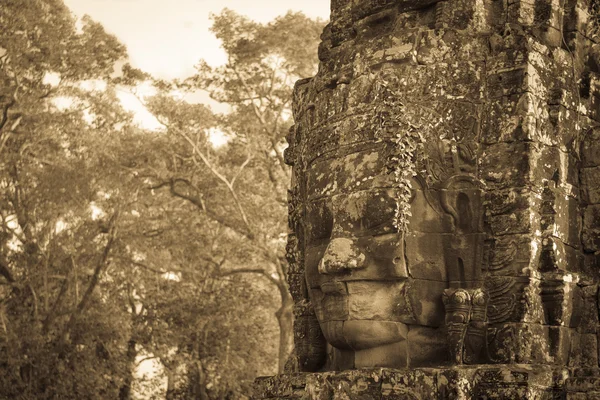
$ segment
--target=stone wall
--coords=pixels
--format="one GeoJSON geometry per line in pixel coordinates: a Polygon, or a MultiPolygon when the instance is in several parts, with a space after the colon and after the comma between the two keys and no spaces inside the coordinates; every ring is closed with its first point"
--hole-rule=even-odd
{"type": "MultiPolygon", "coordinates": [[[[319,74],[296,83],[294,105],[295,126],[290,131],[286,161],[294,167],[290,193],[289,284],[295,303],[295,354],[287,366],[290,372],[339,370],[373,366],[443,367],[439,375],[455,370],[452,364],[488,364],[461,370],[476,374],[494,370],[489,364],[531,366],[536,373],[547,370],[570,384],[547,384],[550,388],[585,393],[585,385],[597,384],[599,361],[598,284],[600,277],[600,141],[599,68],[589,3],[583,0],[550,1],[452,0],[331,0],[331,21],[321,37],[319,74]],[[402,194],[408,174],[423,191],[423,204],[412,200],[401,242],[412,318],[396,318],[406,329],[407,361],[403,364],[376,361],[379,356],[354,354],[354,361],[344,361],[324,335],[321,305],[316,304],[306,266],[332,249],[310,244],[335,237],[329,222],[337,209],[319,206],[340,197],[365,196],[389,185],[402,194]],[[444,307],[442,294],[458,289],[483,291],[486,296],[485,316],[475,330],[469,321],[463,331],[449,329],[448,306],[444,307]],[[452,343],[442,356],[439,349],[453,341],[451,330],[468,342],[483,331],[484,343],[469,351],[469,343],[452,343]]],[[[372,251],[382,259],[395,250],[372,251]]],[[[346,319],[358,318],[360,311],[351,309],[346,319]]]]}

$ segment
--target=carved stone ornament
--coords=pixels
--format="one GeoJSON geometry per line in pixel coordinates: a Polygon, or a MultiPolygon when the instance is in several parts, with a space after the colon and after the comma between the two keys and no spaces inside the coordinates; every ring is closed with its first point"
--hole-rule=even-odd
{"type": "Polygon", "coordinates": [[[322,35],[317,76],[298,81],[294,90],[293,110],[295,125],[290,131],[286,162],[293,166],[290,196],[290,288],[296,303],[296,351],[290,369],[299,373],[260,380],[257,398],[402,398],[436,399],[467,398],[527,399],[531,398],[600,399],[599,331],[600,233],[600,82],[597,5],[582,0],[517,2],[462,0],[331,0],[331,20],[322,35]]]}

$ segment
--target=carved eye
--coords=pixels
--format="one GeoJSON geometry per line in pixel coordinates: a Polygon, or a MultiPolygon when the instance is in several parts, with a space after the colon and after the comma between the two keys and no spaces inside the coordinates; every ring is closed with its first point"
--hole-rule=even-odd
{"type": "Polygon", "coordinates": [[[389,227],[391,231],[396,210],[396,203],[395,199],[383,193],[370,199],[367,211],[361,221],[362,229],[370,231],[382,229],[389,227]]]}
{"type": "Polygon", "coordinates": [[[354,195],[346,197],[336,208],[335,212],[336,216],[336,225],[335,229],[347,234],[351,234],[357,236],[370,236],[394,232],[394,219],[396,207],[396,201],[391,191],[381,190],[376,191],[355,193],[354,195]]]}

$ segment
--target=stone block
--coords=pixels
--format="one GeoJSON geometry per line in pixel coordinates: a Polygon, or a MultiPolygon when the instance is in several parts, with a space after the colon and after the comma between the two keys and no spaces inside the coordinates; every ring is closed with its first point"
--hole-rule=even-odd
{"type": "Polygon", "coordinates": [[[314,163],[309,167],[307,183],[307,199],[317,199],[321,197],[349,193],[376,188],[392,188],[394,180],[393,175],[386,167],[390,155],[393,149],[393,145],[379,145],[377,148],[354,152],[343,157],[330,160],[322,160],[314,163]]]}
{"type": "Polygon", "coordinates": [[[308,299],[308,293],[304,274],[288,274],[287,279],[289,287],[290,292],[295,301],[299,301],[303,300],[308,299]]]}
{"type": "Polygon", "coordinates": [[[322,368],[325,364],[327,356],[327,343],[321,329],[318,321],[314,314],[308,315],[295,316],[294,325],[294,341],[295,347],[294,351],[297,359],[298,367],[300,371],[316,371],[322,368]]]}
{"type": "Polygon", "coordinates": [[[476,399],[520,399],[524,400],[537,399],[553,399],[554,370],[548,369],[541,366],[533,367],[527,367],[523,366],[519,367],[500,366],[495,368],[491,367],[481,369],[477,371],[471,383],[473,387],[471,398],[476,399]]]}
{"type": "Polygon", "coordinates": [[[406,310],[411,307],[406,302],[406,294],[407,290],[405,281],[391,282],[367,281],[351,281],[346,283],[348,290],[348,304],[349,318],[355,320],[372,319],[384,321],[391,321],[406,320],[406,310]],[[393,298],[389,299],[392,293],[393,298]]]}
{"type": "Polygon", "coordinates": [[[504,215],[527,210],[534,199],[535,193],[528,188],[508,188],[508,189],[489,191],[485,194],[484,206],[486,210],[486,214],[491,216],[504,215]]]}
{"type": "Polygon", "coordinates": [[[527,89],[526,71],[526,67],[522,66],[518,66],[511,69],[500,71],[502,72],[495,72],[488,74],[487,79],[488,94],[490,98],[497,99],[502,97],[515,95],[524,93],[527,89]]]}
{"type": "Polygon", "coordinates": [[[562,151],[557,147],[550,146],[542,143],[537,143],[531,150],[531,157],[532,173],[534,178],[533,182],[535,182],[538,186],[540,182],[554,180],[557,187],[579,187],[579,164],[576,158],[572,155],[562,151]]]}
{"type": "Polygon", "coordinates": [[[529,51],[528,38],[520,32],[513,31],[508,34],[500,35],[496,33],[492,34],[489,38],[489,43],[491,51],[491,56],[487,58],[488,70],[495,74],[499,71],[509,70],[517,68],[523,68],[526,64],[529,51]]]}
{"type": "Polygon", "coordinates": [[[444,239],[445,235],[428,234],[416,232],[412,232],[405,235],[407,266],[410,274],[413,278],[443,282],[448,280],[444,255],[444,239]]]}
{"type": "Polygon", "coordinates": [[[598,389],[600,388],[600,370],[597,368],[581,368],[572,370],[571,377],[566,382],[565,387],[565,391],[567,395],[567,399],[599,400],[600,398],[598,389]]]}
{"type": "Polygon", "coordinates": [[[548,330],[544,329],[543,325],[535,324],[513,323],[491,326],[491,330],[488,330],[488,347],[490,359],[493,363],[508,364],[518,363],[519,364],[549,364],[552,360],[548,347],[548,330]]]}
{"type": "Polygon", "coordinates": [[[524,0],[518,0],[511,3],[508,7],[507,22],[509,22],[526,26],[530,26],[534,24],[536,14],[535,10],[535,6],[536,2],[522,1],[524,0]]]}
{"type": "Polygon", "coordinates": [[[322,395],[316,398],[323,399],[342,399],[346,398],[367,399],[380,399],[381,384],[379,374],[371,374],[360,371],[352,371],[345,374],[328,374],[325,378],[325,384],[318,381],[307,380],[307,392],[322,390],[326,388],[330,388],[330,398],[322,395]]]}
{"type": "Polygon", "coordinates": [[[527,268],[530,267],[530,263],[533,252],[532,245],[532,236],[527,234],[520,235],[506,235],[493,238],[488,245],[484,259],[487,260],[487,267],[483,270],[491,275],[502,276],[529,276],[527,268]]]}
{"type": "Polygon", "coordinates": [[[569,377],[568,372],[560,368],[551,368],[543,366],[506,366],[480,365],[454,367],[397,369],[377,368],[339,372],[332,372],[289,374],[256,379],[253,400],[279,399],[328,400],[359,400],[472,399],[565,399],[567,394],[594,393],[600,380],[592,371],[587,376],[569,377]]]}
{"type": "MultiPolygon", "coordinates": [[[[348,296],[344,295],[326,295],[320,290],[312,289],[310,293],[311,301],[314,307],[315,313],[321,322],[338,321],[343,321],[348,319],[349,315],[348,296]]],[[[345,289],[345,284],[342,285],[344,291],[345,289]]]]}
{"type": "Polygon", "coordinates": [[[562,104],[548,107],[548,122],[547,133],[545,138],[545,143],[552,146],[557,146],[561,151],[569,153],[578,152],[576,135],[580,127],[581,121],[578,121],[578,116],[573,110],[568,108],[563,104],[572,100],[566,98],[568,92],[562,89],[557,91],[564,93],[557,101],[562,102],[562,104]]]}
{"type": "Polygon", "coordinates": [[[580,288],[580,301],[578,306],[579,312],[581,316],[578,328],[578,333],[595,333],[597,330],[600,323],[599,319],[598,288],[598,284],[593,284],[595,285],[584,286],[580,288]]]}
{"type": "Polygon", "coordinates": [[[557,326],[544,326],[544,330],[547,330],[548,344],[548,353],[550,363],[560,365],[567,365],[571,348],[571,329],[567,327],[557,326]]]}
{"type": "Polygon", "coordinates": [[[385,369],[381,371],[381,393],[382,399],[412,400],[416,398],[425,399],[432,399],[437,398],[438,394],[437,379],[437,371],[434,369],[415,369],[400,371],[385,369]]]}
{"type": "Polygon", "coordinates": [[[583,261],[581,264],[580,270],[578,271],[581,275],[587,279],[593,279],[597,281],[600,279],[600,254],[591,253],[593,254],[586,254],[582,255],[583,261]]]}
{"type": "Polygon", "coordinates": [[[583,139],[581,150],[582,166],[585,167],[595,167],[600,166],[600,128],[596,128],[589,131],[585,135],[583,139]]]}
{"type": "Polygon", "coordinates": [[[438,376],[439,395],[438,399],[548,399],[553,399],[555,378],[556,373],[551,369],[540,366],[536,368],[522,365],[518,367],[512,366],[479,366],[475,368],[452,368],[441,370],[438,376]]]}
{"type": "Polygon", "coordinates": [[[441,2],[437,4],[436,15],[436,29],[449,29],[464,30],[473,25],[473,18],[476,11],[476,2],[472,0],[461,0],[449,3],[447,2],[441,2]]]}
{"type": "Polygon", "coordinates": [[[586,207],[583,214],[583,223],[582,240],[585,252],[595,252],[600,250],[600,205],[591,205],[586,207]]]}
{"type": "Polygon", "coordinates": [[[447,282],[439,282],[416,279],[410,279],[408,289],[408,296],[416,324],[431,327],[438,327],[442,325],[445,317],[444,307],[442,301],[442,293],[447,287],[447,282]]]}
{"type": "Polygon", "coordinates": [[[486,216],[485,221],[491,232],[495,236],[523,234],[529,233],[533,231],[535,227],[531,224],[537,220],[531,218],[532,214],[529,210],[511,212],[510,214],[506,214],[486,216]]]}
{"type": "Polygon", "coordinates": [[[540,258],[540,265],[539,270],[542,272],[571,272],[578,273],[582,271],[582,266],[583,260],[581,252],[576,248],[566,245],[558,238],[550,236],[542,238],[540,258]]]}
{"type": "Polygon", "coordinates": [[[357,350],[354,354],[354,368],[368,368],[384,366],[394,368],[406,368],[408,365],[408,342],[404,340],[402,341],[380,346],[371,349],[357,350]]]}
{"type": "Polygon", "coordinates": [[[512,95],[500,97],[490,103],[482,116],[482,122],[481,139],[484,144],[492,144],[500,142],[507,142],[522,141],[526,139],[523,129],[523,124],[525,121],[525,117],[527,102],[527,97],[523,94],[518,93],[512,95]]]}
{"type": "Polygon", "coordinates": [[[581,181],[581,191],[583,200],[589,204],[596,204],[600,203],[600,167],[591,167],[587,168],[582,168],[580,173],[581,181]]]}
{"type": "Polygon", "coordinates": [[[271,399],[275,398],[292,399],[299,399],[305,391],[306,381],[306,374],[287,374],[270,377],[260,377],[255,380],[254,393],[253,399],[271,399]]]}
{"type": "Polygon", "coordinates": [[[579,334],[574,336],[575,339],[572,344],[569,366],[588,368],[593,367],[598,368],[598,337],[596,333],[586,334],[579,334]]]}
{"type": "Polygon", "coordinates": [[[560,280],[543,278],[540,284],[542,305],[544,312],[544,322],[549,325],[554,326],[576,327],[580,324],[583,301],[581,288],[575,282],[568,282],[568,280],[573,280],[573,276],[569,275],[560,280]]]}
{"type": "Polygon", "coordinates": [[[449,355],[447,337],[446,331],[442,328],[433,328],[421,326],[409,326],[408,339],[408,350],[409,364],[410,368],[437,365],[443,365],[449,361],[449,355]]]}
{"type": "Polygon", "coordinates": [[[543,308],[539,294],[539,280],[523,277],[499,276],[488,276],[484,281],[486,291],[490,297],[487,316],[490,323],[495,324],[510,322],[520,322],[543,323],[544,317],[543,308]]]}
{"type": "Polygon", "coordinates": [[[533,143],[525,142],[517,142],[513,143],[500,143],[484,147],[481,159],[481,171],[482,177],[486,182],[489,189],[521,188],[527,186],[531,181],[530,174],[531,170],[530,166],[531,154],[535,147],[533,143]]]}

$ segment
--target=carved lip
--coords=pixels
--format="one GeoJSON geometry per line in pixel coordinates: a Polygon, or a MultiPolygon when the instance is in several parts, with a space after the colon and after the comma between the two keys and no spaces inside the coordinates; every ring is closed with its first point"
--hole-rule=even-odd
{"type": "Polygon", "coordinates": [[[320,283],[320,287],[322,292],[325,294],[332,294],[343,295],[347,294],[347,290],[346,285],[344,282],[333,280],[334,281],[329,281],[320,283]]]}
{"type": "Polygon", "coordinates": [[[407,339],[408,331],[408,325],[403,323],[392,321],[364,320],[347,320],[343,321],[329,321],[321,324],[325,338],[333,346],[340,349],[362,350],[375,348],[389,344],[403,341],[407,339]]]}

